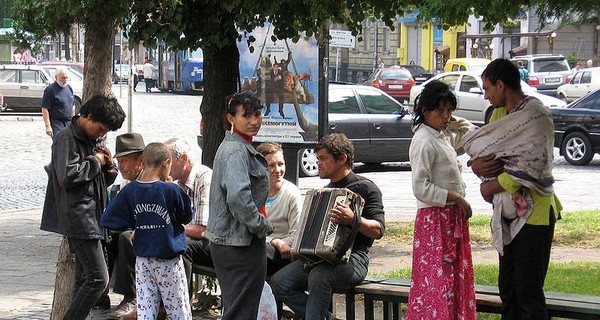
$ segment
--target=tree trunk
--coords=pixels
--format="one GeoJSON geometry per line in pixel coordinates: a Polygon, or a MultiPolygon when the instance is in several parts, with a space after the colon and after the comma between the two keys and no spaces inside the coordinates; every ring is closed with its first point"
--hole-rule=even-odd
{"type": "Polygon", "coordinates": [[[74,256],[71,254],[67,238],[64,236],[60,246],[56,269],[55,286],[50,320],[62,320],[72,300],[75,280],[75,265],[74,256]]]}
{"type": "Polygon", "coordinates": [[[239,52],[234,39],[229,46],[216,50],[205,51],[204,58],[204,82],[205,94],[202,101],[200,109],[204,123],[204,141],[202,153],[202,163],[212,168],[215,155],[218,148],[224,136],[224,117],[228,100],[221,97],[227,97],[235,93],[239,88],[239,52]]]}
{"type": "MultiPolygon", "coordinates": [[[[92,97],[98,94],[107,95],[111,94],[112,72],[112,34],[115,26],[114,17],[106,16],[103,23],[96,21],[85,25],[86,34],[86,39],[84,48],[85,62],[87,66],[93,66],[93,68],[89,67],[85,68],[84,73],[85,80],[83,94],[83,104],[92,97]]],[[[101,8],[98,8],[98,12],[102,12],[101,8]]]]}

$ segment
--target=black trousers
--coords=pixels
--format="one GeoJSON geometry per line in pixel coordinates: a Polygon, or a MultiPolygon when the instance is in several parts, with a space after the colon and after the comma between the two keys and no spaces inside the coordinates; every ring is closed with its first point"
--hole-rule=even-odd
{"type": "Polygon", "coordinates": [[[118,256],[117,260],[113,292],[124,295],[124,299],[128,300],[136,297],[135,270],[135,265],[136,257],[133,251],[133,245],[130,239],[132,231],[128,230],[119,234],[117,242],[118,244],[118,256]]]}
{"type": "Polygon", "coordinates": [[[504,256],[499,257],[499,276],[498,280],[500,297],[502,301],[502,320],[525,319],[533,319],[537,320],[548,319],[548,315],[543,288],[550,258],[551,246],[554,234],[555,218],[552,208],[549,213],[550,217],[550,224],[546,226],[533,225],[525,224],[510,244],[504,247],[504,256]]]}
{"type": "Polygon", "coordinates": [[[211,242],[210,249],[216,272],[219,282],[222,294],[222,305],[223,307],[222,320],[253,320],[257,318],[261,294],[264,286],[266,275],[266,245],[264,237],[260,238],[254,237],[249,246],[238,247],[234,246],[219,245],[211,242]]]}

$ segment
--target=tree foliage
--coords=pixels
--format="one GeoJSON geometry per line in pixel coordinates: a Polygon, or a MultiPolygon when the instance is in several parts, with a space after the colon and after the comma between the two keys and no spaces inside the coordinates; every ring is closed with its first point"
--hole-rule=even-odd
{"type": "MultiPolygon", "coordinates": [[[[426,22],[433,18],[446,27],[464,24],[470,15],[481,16],[488,28],[521,15],[530,6],[535,6],[543,19],[575,12],[589,12],[590,8],[598,10],[600,2],[585,0],[389,0],[287,0],[283,1],[261,0],[148,0],[17,0],[19,27],[40,36],[53,35],[75,22],[83,23],[86,28],[86,48],[90,41],[88,33],[107,26],[113,28],[117,25],[129,26],[126,33],[132,43],[143,42],[145,46],[154,47],[160,41],[175,49],[203,48],[205,60],[205,95],[200,109],[205,123],[205,139],[203,162],[209,165],[224,134],[221,122],[226,105],[225,97],[235,92],[239,86],[239,56],[236,45],[241,32],[249,31],[269,20],[274,24],[273,40],[287,38],[298,40],[300,32],[305,32],[309,36],[314,35],[321,44],[327,43],[327,26],[330,22],[346,25],[356,36],[361,30],[362,22],[367,19],[379,19],[392,28],[394,20],[408,10],[415,8],[419,10],[418,20],[426,22]]],[[[99,70],[107,80],[101,84],[105,91],[110,89],[109,78],[111,73],[106,62],[99,70]]],[[[92,37],[92,41],[105,41],[102,45],[110,47],[104,36],[96,39],[92,37]]],[[[86,50],[86,63],[99,63],[94,59],[90,59],[86,50]]],[[[95,50],[99,50],[100,43],[95,43],[95,50]]]]}

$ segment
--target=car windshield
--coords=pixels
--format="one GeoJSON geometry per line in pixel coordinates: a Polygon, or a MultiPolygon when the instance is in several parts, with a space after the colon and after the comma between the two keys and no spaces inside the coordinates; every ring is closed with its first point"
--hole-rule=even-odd
{"type": "Polygon", "coordinates": [[[408,80],[413,76],[406,70],[401,70],[403,69],[395,70],[392,69],[388,70],[383,70],[379,76],[381,80],[408,80]]]}
{"type": "Polygon", "coordinates": [[[535,72],[549,72],[566,71],[570,70],[566,59],[562,58],[560,59],[545,59],[535,60],[534,69],[535,72]]]}
{"type": "Polygon", "coordinates": [[[55,76],[58,69],[63,68],[61,69],[65,69],[69,72],[68,73],[69,80],[74,81],[83,81],[83,76],[77,71],[69,67],[65,67],[61,66],[62,67],[49,67],[45,68],[49,75],[50,75],[51,79],[55,79],[55,76]]]}
{"type": "Polygon", "coordinates": [[[428,72],[421,66],[417,65],[407,65],[403,67],[405,68],[413,75],[424,74],[428,72]]]}

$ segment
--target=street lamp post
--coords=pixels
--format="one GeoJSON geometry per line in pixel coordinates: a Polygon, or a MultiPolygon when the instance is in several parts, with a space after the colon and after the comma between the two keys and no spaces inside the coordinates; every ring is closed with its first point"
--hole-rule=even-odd
{"type": "Polygon", "coordinates": [[[554,40],[557,34],[555,33],[557,32],[553,32],[548,36],[549,50],[551,54],[553,54],[554,48],[554,40]]]}
{"type": "Polygon", "coordinates": [[[600,63],[598,63],[600,58],[600,42],[599,38],[600,34],[600,25],[596,25],[595,30],[594,40],[595,48],[595,57],[598,65],[600,65],[600,63]]]}
{"type": "Polygon", "coordinates": [[[478,47],[479,47],[478,43],[474,42],[476,43],[473,43],[472,48],[472,52],[471,54],[472,58],[477,58],[478,52],[478,47]]]}

